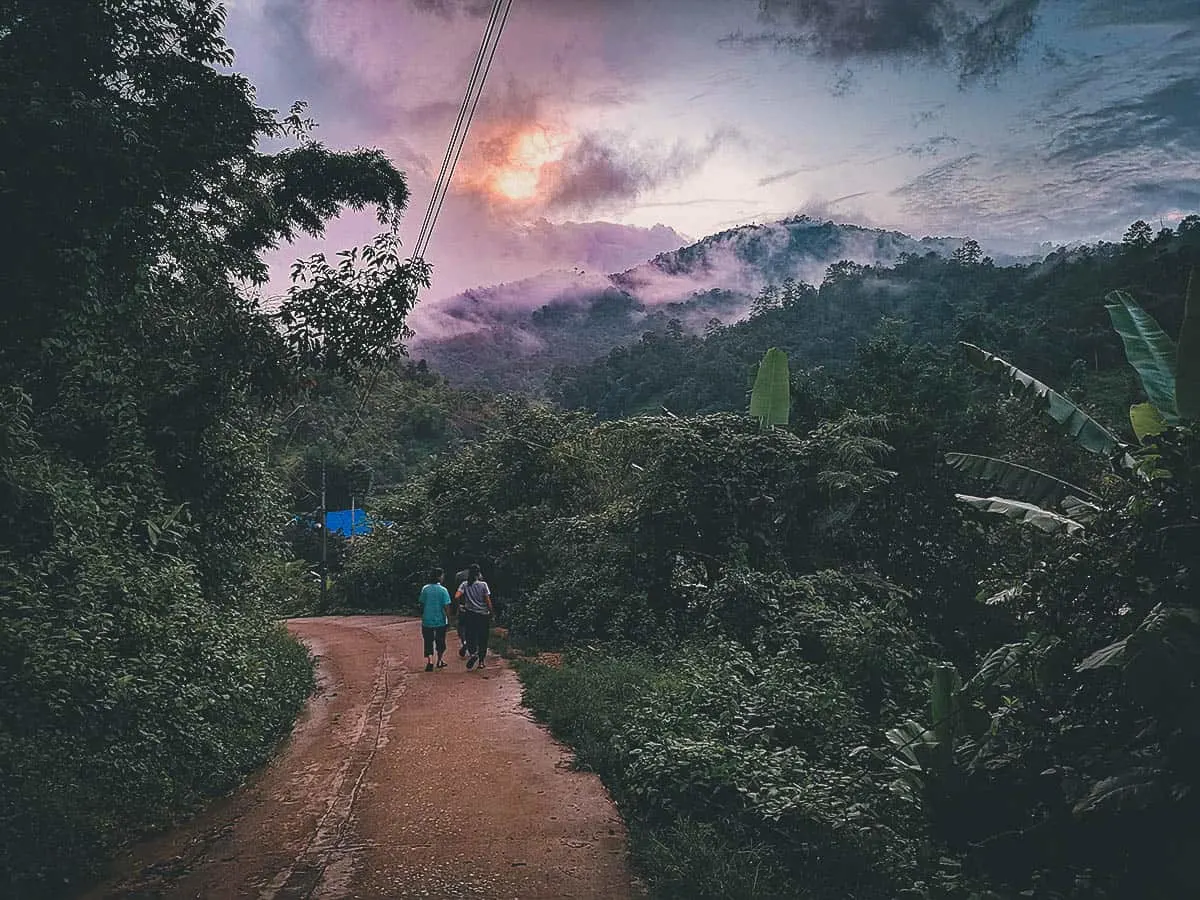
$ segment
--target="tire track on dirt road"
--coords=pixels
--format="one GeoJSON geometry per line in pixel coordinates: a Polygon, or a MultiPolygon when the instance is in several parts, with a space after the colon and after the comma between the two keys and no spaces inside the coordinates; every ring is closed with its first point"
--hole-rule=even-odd
{"type": "MultiPolygon", "coordinates": [[[[306,900],[318,891],[330,868],[345,851],[343,846],[364,778],[374,759],[386,732],[393,702],[389,672],[393,664],[392,656],[385,650],[376,671],[371,699],[363,709],[347,755],[335,781],[327,810],[301,852],[259,895],[260,900],[306,900]]],[[[403,692],[403,679],[395,679],[401,687],[396,696],[403,692]]]]}
{"type": "Polygon", "coordinates": [[[319,660],[318,689],[275,759],[238,792],[217,802],[186,825],[139,845],[117,862],[112,880],[84,895],[84,900],[216,898],[271,900],[426,897],[551,898],[623,898],[644,896],[628,869],[625,827],[597,778],[570,770],[570,756],[520,707],[520,685],[503,664],[469,673],[451,645],[446,669],[424,674],[418,620],[395,617],[333,617],[289,621],[288,628],[305,642],[319,660]]]}

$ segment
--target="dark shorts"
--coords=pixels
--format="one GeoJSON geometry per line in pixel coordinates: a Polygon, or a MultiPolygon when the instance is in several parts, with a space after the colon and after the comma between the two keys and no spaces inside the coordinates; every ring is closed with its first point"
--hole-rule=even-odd
{"type": "Polygon", "coordinates": [[[490,614],[467,611],[464,615],[465,620],[464,624],[466,640],[468,651],[471,655],[476,655],[482,658],[486,656],[491,620],[490,614]]]}
{"type": "Polygon", "coordinates": [[[435,645],[439,655],[444,654],[446,646],[446,635],[448,626],[444,625],[439,627],[428,627],[422,626],[422,634],[424,645],[424,655],[427,656],[433,655],[435,645]]]}

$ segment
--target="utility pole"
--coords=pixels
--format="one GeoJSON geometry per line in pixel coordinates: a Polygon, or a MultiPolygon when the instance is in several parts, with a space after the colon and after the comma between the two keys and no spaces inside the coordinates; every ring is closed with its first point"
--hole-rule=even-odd
{"type": "Polygon", "coordinates": [[[327,581],[327,508],[326,485],[326,465],[323,457],[322,461],[320,506],[321,552],[320,574],[321,578],[320,595],[320,609],[323,614],[326,607],[327,581]]]}
{"type": "MultiPolygon", "coordinates": [[[[351,493],[349,537],[345,546],[343,561],[347,560],[353,552],[354,541],[354,537],[356,533],[355,524],[355,495],[351,493]]],[[[355,588],[355,602],[358,606],[358,599],[357,591],[355,588]]]]}

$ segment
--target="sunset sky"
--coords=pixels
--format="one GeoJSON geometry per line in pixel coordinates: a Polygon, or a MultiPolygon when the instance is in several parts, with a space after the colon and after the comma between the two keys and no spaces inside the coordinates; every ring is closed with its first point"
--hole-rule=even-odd
{"type": "MultiPolygon", "coordinates": [[[[799,212],[921,234],[970,235],[1005,249],[1116,236],[1135,218],[1167,222],[1200,208],[1200,2],[1193,0],[799,0],[516,0],[428,257],[436,268],[432,297],[568,265],[613,272],[683,240],[660,225],[691,239],[749,221],[769,221],[799,212]]],[[[227,31],[240,70],[257,85],[261,104],[281,108],[305,98],[321,140],[333,147],[380,146],[409,176],[413,199],[402,235],[407,248],[415,240],[490,10],[491,0],[231,0],[227,31]]],[[[371,219],[350,216],[331,227],[327,248],[362,242],[376,230],[371,219]]],[[[318,246],[307,242],[278,254],[277,266],[318,246]]]]}

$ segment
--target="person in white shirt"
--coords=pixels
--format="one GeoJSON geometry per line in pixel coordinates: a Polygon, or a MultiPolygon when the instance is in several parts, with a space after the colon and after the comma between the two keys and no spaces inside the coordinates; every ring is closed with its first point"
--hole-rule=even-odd
{"type": "Polygon", "coordinates": [[[467,569],[467,577],[460,585],[455,594],[455,599],[462,602],[464,621],[464,630],[468,654],[467,669],[484,668],[493,610],[492,598],[488,584],[480,578],[480,567],[474,563],[467,569]]]}

